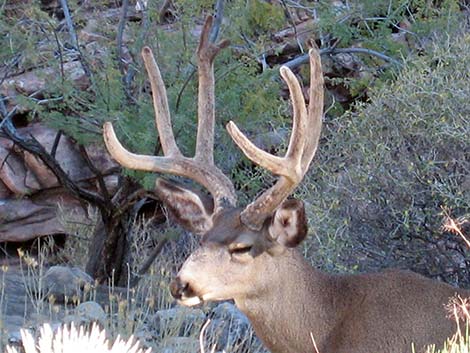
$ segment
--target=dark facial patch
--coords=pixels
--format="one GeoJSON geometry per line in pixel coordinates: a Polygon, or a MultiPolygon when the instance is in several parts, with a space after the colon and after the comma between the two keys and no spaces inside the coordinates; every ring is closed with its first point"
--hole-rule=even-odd
{"type": "Polygon", "coordinates": [[[224,210],[217,214],[213,218],[213,226],[202,238],[202,243],[212,242],[217,243],[223,245],[227,245],[232,243],[241,233],[247,229],[240,221],[240,214],[241,210],[238,208],[230,208],[224,210]]]}
{"type": "Polygon", "coordinates": [[[261,231],[254,231],[241,223],[240,216],[241,208],[233,208],[229,209],[226,209],[213,217],[213,226],[202,238],[202,245],[212,243],[228,247],[231,244],[239,242],[251,245],[252,249],[250,253],[253,257],[258,256],[269,248],[274,245],[268,235],[267,227],[270,223],[269,219],[261,231]]]}

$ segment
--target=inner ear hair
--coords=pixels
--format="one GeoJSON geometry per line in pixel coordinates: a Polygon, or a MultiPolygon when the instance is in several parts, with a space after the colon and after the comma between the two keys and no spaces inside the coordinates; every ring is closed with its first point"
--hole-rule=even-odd
{"type": "Polygon", "coordinates": [[[186,229],[197,234],[203,234],[209,230],[212,226],[212,203],[207,204],[208,201],[204,199],[201,195],[193,190],[183,186],[179,183],[162,179],[157,179],[155,192],[178,223],[186,229]]]}
{"type": "Polygon", "coordinates": [[[287,247],[295,247],[303,241],[308,232],[308,228],[304,205],[302,201],[294,199],[288,199],[277,209],[272,218],[269,230],[271,237],[277,240],[277,242],[287,247]]]}

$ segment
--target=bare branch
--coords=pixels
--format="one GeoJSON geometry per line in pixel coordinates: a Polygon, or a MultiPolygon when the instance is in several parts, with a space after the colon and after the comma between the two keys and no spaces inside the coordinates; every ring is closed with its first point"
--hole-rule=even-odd
{"type": "Polygon", "coordinates": [[[104,198],[106,203],[110,203],[111,199],[108,189],[104,180],[104,176],[98,168],[97,169],[90,158],[86,149],[83,145],[80,145],[79,148],[81,155],[84,159],[87,164],[88,168],[94,173],[96,177],[102,194],[104,198]]]}
{"type": "Polygon", "coordinates": [[[62,185],[74,196],[87,201],[97,206],[103,210],[109,209],[110,205],[106,204],[104,199],[99,195],[95,193],[79,187],[76,183],[72,181],[60,165],[45,149],[34,137],[26,138],[20,135],[11,121],[12,112],[4,116],[6,110],[5,108],[3,99],[0,99],[0,106],[3,106],[0,110],[1,114],[3,117],[1,128],[8,137],[11,140],[20,146],[20,147],[36,156],[52,171],[62,185]]]}
{"type": "MultiPolygon", "coordinates": [[[[333,55],[343,53],[352,53],[365,54],[378,57],[380,59],[390,63],[396,66],[401,67],[403,64],[399,61],[384,54],[371,49],[363,48],[325,48],[320,50],[320,55],[333,55]]],[[[309,60],[309,54],[304,54],[289,61],[283,64],[283,66],[293,69],[301,65],[306,64],[309,60]]]]}
{"type": "Polygon", "coordinates": [[[65,19],[69,34],[71,38],[72,45],[77,51],[79,55],[79,60],[82,67],[87,77],[91,77],[91,71],[88,66],[82,54],[79,46],[77,37],[69,10],[67,0],[60,0],[61,6],[62,7],[65,19]]]}
{"type": "Polygon", "coordinates": [[[76,49],[78,49],[78,41],[76,33],[74,27],[72,19],[70,13],[68,5],[67,0],[60,0],[61,5],[64,15],[67,27],[70,37],[72,46],[76,49]]]}
{"type": "Polygon", "coordinates": [[[217,40],[222,22],[223,18],[225,1],[223,0],[217,0],[215,7],[214,19],[211,30],[209,38],[210,42],[215,43],[217,40]]]}
{"type": "Polygon", "coordinates": [[[51,149],[50,153],[53,158],[55,158],[58,145],[59,145],[62,134],[62,130],[59,130],[56,135],[51,149]]]}

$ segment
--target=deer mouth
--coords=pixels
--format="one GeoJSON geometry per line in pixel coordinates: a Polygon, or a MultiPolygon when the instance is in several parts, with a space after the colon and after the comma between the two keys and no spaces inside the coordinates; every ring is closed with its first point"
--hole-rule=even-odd
{"type": "Polygon", "coordinates": [[[181,304],[185,306],[193,306],[201,303],[204,301],[201,296],[197,295],[191,285],[187,282],[183,281],[177,276],[170,284],[170,291],[173,297],[181,304]]]}
{"type": "Polygon", "coordinates": [[[182,298],[177,300],[179,304],[189,307],[197,305],[202,303],[203,301],[200,297],[196,296],[192,296],[194,297],[184,298],[182,298]]]}
{"type": "Polygon", "coordinates": [[[216,293],[210,292],[203,294],[198,293],[188,282],[183,281],[177,276],[170,284],[170,291],[172,295],[177,301],[180,304],[188,307],[193,306],[209,301],[216,301],[227,300],[227,298],[216,295],[216,293]]]}

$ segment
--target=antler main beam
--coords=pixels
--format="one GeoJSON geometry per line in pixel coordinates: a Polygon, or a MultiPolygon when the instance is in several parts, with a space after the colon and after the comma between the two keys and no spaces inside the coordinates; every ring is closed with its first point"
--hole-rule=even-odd
{"type": "Polygon", "coordinates": [[[256,147],[237,127],[233,122],[229,122],[227,129],[233,140],[250,160],[280,177],[276,184],[262,194],[242,211],[241,218],[243,223],[253,229],[260,229],[265,219],[271,215],[274,211],[295,189],[305,175],[317,149],[321,130],[323,111],[323,80],[319,53],[313,49],[309,51],[311,72],[310,77],[310,94],[309,106],[307,110],[299,82],[289,68],[281,67],[280,72],[282,77],[286,82],[289,89],[293,107],[293,128],[288,148],[285,157],[278,157],[270,154],[256,147]]]}
{"type": "Polygon", "coordinates": [[[213,62],[219,51],[228,45],[228,41],[222,41],[217,44],[210,42],[209,36],[213,18],[209,16],[204,24],[197,53],[198,59],[199,90],[198,97],[198,127],[195,156],[191,158],[183,156],[175,141],[171,122],[166,91],[159,69],[150,47],[143,47],[142,55],[149,78],[151,84],[156,124],[164,156],[152,156],[135,154],[124,148],[117,138],[111,123],[105,123],[103,128],[104,140],[110,154],[123,166],[131,169],[172,174],[189,178],[203,186],[212,194],[214,201],[214,212],[218,211],[225,205],[236,206],[236,196],[232,182],[214,165],[213,152],[215,111],[213,62]]]}

